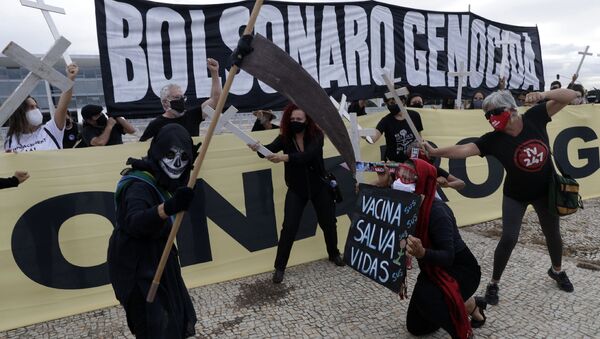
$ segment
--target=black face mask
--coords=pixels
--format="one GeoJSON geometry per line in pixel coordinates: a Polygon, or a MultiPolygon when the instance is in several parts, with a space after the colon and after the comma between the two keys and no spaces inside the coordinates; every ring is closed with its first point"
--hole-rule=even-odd
{"type": "Polygon", "coordinates": [[[290,121],[290,128],[292,132],[296,133],[300,133],[304,131],[306,127],[306,123],[296,121],[292,121],[291,123],[290,121]]]}
{"type": "Polygon", "coordinates": [[[419,108],[423,108],[423,103],[416,103],[411,105],[408,107],[419,108]]]}
{"type": "Polygon", "coordinates": [[[103,114],[102,113],[98,119],[96,119],[96,124],[99,126],[106,126],[107,122],[107,119],[105,115],[103,114]]]}
{"type": "Polygon", "coordinates": [[[178,112],[179,113],[183,113],[185,110],[185,102],[186,102],[184,98],[179,98],[181,99],[173,100],[169,101],[171,109],[172,109],[178,112]]]}
{"type": "Polygon", "coordinates": [[[396,104],[392,105],[388,105],[387,107],[391,114],[398,114],[400,111],[400,109],[398,105],[396,104]]]}

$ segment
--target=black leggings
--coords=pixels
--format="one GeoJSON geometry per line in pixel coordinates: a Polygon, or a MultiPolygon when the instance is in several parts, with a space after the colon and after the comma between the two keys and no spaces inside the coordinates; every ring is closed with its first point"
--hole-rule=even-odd
{"type": "Polygon", "coordinates": [[[502,236],[495,250],[492,279],[497,281],[500,280],[502,274],[507,264],[513,249],[517,243],[521,227],[524,214],[528,205],[532,205],[538,217],[541,228],[545,238],[552,265],[556,267],[561,266],[563,245],[560,232],[559,221],[559,217],[552,214],[548,209],[548,196],[529,202],[521,202],[504,195],[502,206],[502,236]]]}
{"type": "MultiPolygon", "coordinates": [[[[304,198],[293,191],[288,189],[285,200],[284,220],[278,244],[277,253],[274,268],[281,270],[285,270],[289,257],[300,223],[303,212],[305,207],[308,202],[308,198],[304,198]]],[[[316,212],[318,222],[324,234],[328,254],[330,258],[340,254],[337,245],[337,237],[335,211],[335,204],[328,187],[323,185],[320,192],[313,193],[311,200],[316,212]]]]}
{"type": "MultiPolygon", "coordinates": [[[[426,335],[442,328],[446,331],[454,338],[456,334],[442,290],[428,276],[425,272],[421,272],[418,276],[408,308],[407,313],[406,325],[409,332],[416,336],[426,335]]],[[[455,258],[452,266],[447,271],[457,282],[459,286],[461,295],[464,301],[468,300],[476,291],[479,285],[481,276],[481,271],[476,259],[468,248],[467,248],[455,254],[455,258]]]]}

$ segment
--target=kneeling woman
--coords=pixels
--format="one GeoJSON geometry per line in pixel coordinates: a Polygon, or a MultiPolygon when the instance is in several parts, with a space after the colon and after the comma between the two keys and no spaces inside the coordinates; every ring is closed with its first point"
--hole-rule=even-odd
{"type": "Polygon", "coordinates": [[[406,324],[409,332],[418,336],[432,333],[441,327],[454,338],[466,338],[472,336],[472,328],[482,327],[486,319],[483,311],[487,306],[484,300],[472,298],[479,285],[481,276],[480,269],[476,259],[461,238],[451,209],[442,201],[435,198],[437,176],[435,167],[420,159],[406,161],[396,172],[396,181],[392,184],[393,188],[422,195],[424,199],[419,211],[416,237],[408,236],[407,253],[417,258],[420,270],[408,308],[406,324]]]}
{"type": "MultiPolygon", "coordinates": [[[[273,277],[273,283],[281,283],[295,237],[298,230],[304,209],[310,199],[316,211],[318,222],[324,234],[329,260],[340,266],[345,266],[337,247],[337,236],[334,198],[325,180],[325,173],[323,155],[324,135],[311,118],[302,110],[293,104],[289,104],[284,110],[281,122],[280,133],[273,142],[264,146],[274,153],[266,158],[273,163],[284,162],[285,181],[288,188],[285,200],[284,219],[283,226],[279,240],[273,277]],[[276,154],[282,150],[284,154],[276,154]]],[[[257,143],[258,144],[248,146],[255,151],[261,146],[257,143]]]]}

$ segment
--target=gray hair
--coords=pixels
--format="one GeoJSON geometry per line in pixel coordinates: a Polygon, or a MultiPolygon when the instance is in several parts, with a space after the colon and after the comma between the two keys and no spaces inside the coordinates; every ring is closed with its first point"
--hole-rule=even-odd
{"type": "Polygon", "coordinates": [[[171,83],[169,84],[168,84],[161,88],[160,95],[161,102],[167,100],[173,89],[180,89],[180,86],[176,84],[171,83]]]}
{"type": "Polygon", "coordinates": [[[501,90],[494,92],[485,98],[482,105],[483,112],[487,112],[496,108],[507,108],[517,110],[517,105],[510,91],[506,90],[501,90]]]}

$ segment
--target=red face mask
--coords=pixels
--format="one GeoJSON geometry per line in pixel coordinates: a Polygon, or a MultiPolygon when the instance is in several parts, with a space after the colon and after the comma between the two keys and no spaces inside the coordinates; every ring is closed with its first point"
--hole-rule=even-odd
{"type": "Polygon", "coordinates": [[[503,108],[497,108],[485,114],[490,124],[496,131],[500,131],[504,130],[510,119],[511,113],[507,110],[503,108]]]}

